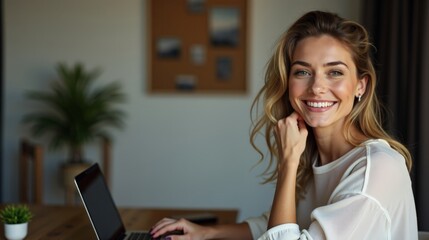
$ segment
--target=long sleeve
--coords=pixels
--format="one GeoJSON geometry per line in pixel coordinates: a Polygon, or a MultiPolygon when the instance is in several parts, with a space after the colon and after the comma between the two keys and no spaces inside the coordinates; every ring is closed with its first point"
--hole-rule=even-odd
{"type": "Polygon", "coordinates": [[[265,212],[265,213],[258,217],[249,218],[244,221],[248,224],[248,225],[251,231],[253,238],[253,239],[257,239],[267,230],[267,226],[269,217],[269,212],[265,212]]]}
{"type": "Polygon", "coordinates": [[[289,239],[292,240],[301,239],[305,240],[320,239],[344,239],[346,235],[348,239],[354,239],[358,240],[367,239],[390,239],[390,218],[385,209],[373,199],[367,196],[359,194],[332,204],[315,209],[312,214],[312,218],[313,222],[307,230],[300,231],[299,226],[295,224],[288,224],[280,225],[267,231],[259,240],[289,239]]]}
{"type": "Polygon", "coordinates": [[[372,239],[401,240],[406,239],[417,240],[417,224],[415,208],[410,179],[402,156],[395,151],[384,141],[380,140],[371,142],[347,154],[343,159],[318,169],[314,168],[315,179],[314,188],[314,207],[311,213],[311,224],[304,229],[300,229],[298,224],[283,224],[270,229],[261,236],[260,240],[294,239],[312,240],[327,239],[331,240],[342,239],[354,239],[359,240],[372,239]],[[326,202],[319,202],[325,198],[326,202]]]}

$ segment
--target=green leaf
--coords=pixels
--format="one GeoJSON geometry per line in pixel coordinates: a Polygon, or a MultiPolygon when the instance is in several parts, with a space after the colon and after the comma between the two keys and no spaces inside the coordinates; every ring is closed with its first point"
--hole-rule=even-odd
{"type": "Polygon", "coordinates": [[[29,222],[32,218],[33,216],[31,212],[27,206],[25,205],[7,205],[4,209],[0,211],[0,220],[5,223],[8,224],[16,224],[29,222]]]}
{"type": "Polygon", "coordinates": [[[33,100],[41,104],[43,109],[26,114],[23,118],[23,123],[28,124],[34,137],[42,137],[46,135],[50,137],[50,147],[54,149],[68,146],[71,152],[77,149],[82,149],[82,146],[100,137],[108,136],[108,128],[122,128],[124,124],[125,113],[116,106],[126,101],[126,97],[119,82],[114,82],[101,86],[93,86],[94,81],[100,76],[101,72],[99,69],[87,70],[82,63],[77,63],[73,66],[68,66],[60,62],[56,68],[59,79],[51,84],[51,88],[46,91],[29,91],[26,95],[28,99],[33,100]]]}

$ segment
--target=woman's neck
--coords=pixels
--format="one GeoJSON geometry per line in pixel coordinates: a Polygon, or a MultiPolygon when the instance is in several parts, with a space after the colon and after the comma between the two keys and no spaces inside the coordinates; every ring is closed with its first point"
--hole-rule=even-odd
{"type": "MultiPolygon", "coordinates": [[[[313,130],[319,156],[319,165],[324,165],[336,160],[348,152],[355,147],[350,142],[346,140],[342,130],[338,131],[328,131],[325,129],[318,128],[314,128],[313,130]]],[[[348,130],[351,131],[351,135],[355,136],[362,140],[362,141],[366,140],[364,135],[360,131],[354,127],[350,127],[352,128],[348,130]]]]}

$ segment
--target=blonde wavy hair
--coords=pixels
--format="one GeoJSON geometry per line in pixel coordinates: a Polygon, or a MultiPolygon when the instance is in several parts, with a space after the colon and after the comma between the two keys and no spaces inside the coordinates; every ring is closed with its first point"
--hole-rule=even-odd
{"type": "MultiPolygon", "coordinates": [[[[354,136],[350,130],[353,126],[369,139],[384,139],[404,157],[409,171],[412,165],[412,158],[407,148],[392,137],[382,127],[381,105],[376,95],[375,89],[376,85],[376,76],[370,55],[372,45],[369,41],[368,34],[364,27],[357,23],[340,17],[332,13],[317,11],[307,13],[297,20],[281,37],[278,42],[274,53],[268,62],[265,77],[265,84],[259,92],[252,104],[251,111],[252,126],[250,134],[250,141],[252,145],[261,156],[260,163],[266,158],[261,150],[255,145],[257,135],[263,132],[268,149],[268,167],[263,171],[264,183],[275,182],[277,178],[277,162],[279,151],[275,138],[275,130],[277,121],[288,116],[294,111],[289,101],[288,88],[288,79],[290,72],[292,56],[299,41],[310,36],[328,35],[340,41],[350,52],[357,69],[358,78],[360,79],[366,76],[368,80],[365,93],[359,101],[355,101],[353,109],[347,117],[343,133],[349,143],[355,146],[362,144],[362,139],[354,136]],[[262,103],[263,113],[259,113],[258,108],[262,103]]],[[[315,138],[310,129],[305,150],[301,157],[297,175],[297,198],[303,198],[308,180],[312,178],[312,160],[317,153],[315,138]]]]}

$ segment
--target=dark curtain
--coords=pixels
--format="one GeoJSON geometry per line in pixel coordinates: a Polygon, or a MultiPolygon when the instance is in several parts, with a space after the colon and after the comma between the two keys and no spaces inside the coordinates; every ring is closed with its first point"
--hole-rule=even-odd
{"type": "Polygon", "coordinates": [[[428,0],[363,0],[362,22],[368,30],[376,49],[373,56],[378,76],[377,92],[386,108],[385,128],[408,147],[413,156],[414,162],[413,168],[411,173],[418,217],[419,230],[429,231],[429,182],[429,51],[429,25],[428,0]]]}
{"type": "Polygon", "coordinates": [[[2,185],[3,179],[3,161],[2,152],[3,140],[2,142],[3,131],[2,126],[3,128],[3,101],[2,103],[3,95],[3,1],[1,0],[0,3],[0,204],[3,200],[3,189],[2,185]]]}

